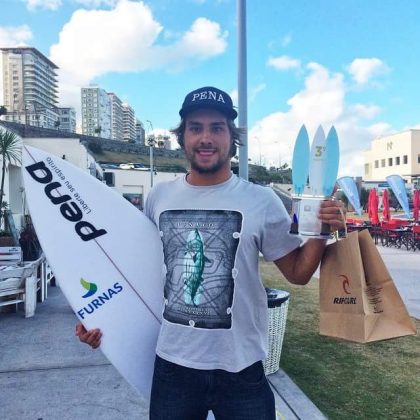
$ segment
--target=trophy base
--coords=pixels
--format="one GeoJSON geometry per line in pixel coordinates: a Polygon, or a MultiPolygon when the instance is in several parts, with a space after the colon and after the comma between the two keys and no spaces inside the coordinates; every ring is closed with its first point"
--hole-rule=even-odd
{"type": "Polygon", "coordinates": [[[321,239],[329,239],[333,237],[330,231],[330,225],[321,222],[318,218],[319,209],[322,201],[326,200],[326,197],[320,196],[292,196],[292,219],[293,221],[291,226],[290,233],[310,238],[321,239]]]}

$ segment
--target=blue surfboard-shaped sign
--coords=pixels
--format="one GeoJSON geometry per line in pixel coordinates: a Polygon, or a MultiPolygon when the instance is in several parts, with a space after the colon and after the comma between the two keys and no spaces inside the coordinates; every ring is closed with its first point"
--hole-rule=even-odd
{"type": "Polygon", "coordinates": [[[360,199],[358,191],[357,186],[353,178],[349,176],[345,176],[338,179],[337,178],[337,182],[344,193],[355,210],[358,215],[362,215],[362,207],[360,203],[360,199]]]}
{"type": "Polygon", "coordinates": [[[333,125],[328,133],[326,140],[326,148],[325,152],[326,156],[325,163],[324,178],[322,191],[324,196],[328,197],[332,194],[336,181],[338,172],[339,162],[339,143],[337,133],[333,125]]]}
{"type": "Polygon", "coordinates": [[[407,218],[411,217],[409,206],[408,198],[404,179],[399,175],[391,175],[386,177],[386,181],[387,181],[399,202],[405,213],[407,218]]]}
{"type": "Polygon", "coordinates": [[[323,126],[319,126],[315,134],[311,147],[309,166],[309,185],[311,190],[311,194],[315,196],[321,196],[323,192],[324,176],[326,164],[326,140],[324,131],[322,127],[323,126]]]}
{"type": "Polygon", "coordinates": [[[292,177],[295,195],[302,195],[308,178],[309,160],[310,153],[309,140],[308,134],[305,125],[302,125],[297,137],[294,148],[292,163],[292,177]]]}

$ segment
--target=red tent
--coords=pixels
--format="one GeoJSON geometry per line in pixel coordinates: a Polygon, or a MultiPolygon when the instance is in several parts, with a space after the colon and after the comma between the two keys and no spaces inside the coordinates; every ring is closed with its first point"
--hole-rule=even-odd
{"type": "Polygon", "coordinates": [[[420,190],[415,189],[413,196],[413,217],[416,222],[419,218],[420,200],[420,190]]]}
{"type": "Polygon", "coordinates": [[[383,212],[383,220],[388,221],[390,220],[390,213],[389,200],[389,196],[388,189],[385,189],[383,192],[382,200],[383,212]]]}
{"type": "Polygon", "coordinates": [[[369,218],[372,224],[377,225],[375,224],[379,224],[378,209],[378,198],[375,187],[370,191],[369,195],[368,204],[368,212],[369,218]]]}

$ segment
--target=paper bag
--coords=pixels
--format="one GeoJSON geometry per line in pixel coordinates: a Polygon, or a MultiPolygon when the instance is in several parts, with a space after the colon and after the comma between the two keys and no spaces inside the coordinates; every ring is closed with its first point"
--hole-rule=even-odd
{"type": "Polygon", "coordinates": [[[416,334],[416,328],[371,237],[367,229],[360,232],[352,232],[345,238],[327,246],[321,263],[320,276],[320,334],[362,343],[370,342],[402,336],[416,334]]]}

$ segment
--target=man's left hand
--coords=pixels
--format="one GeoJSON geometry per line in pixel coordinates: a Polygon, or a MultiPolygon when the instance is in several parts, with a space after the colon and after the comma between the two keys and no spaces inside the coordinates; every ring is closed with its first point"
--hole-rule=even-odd
{"type": "Polygon", "coordinates": [[[330,225],[332,231],[344,229],[345,225],[344,210],[343,202],[340,200],[329,199],[322,202],[320,208],[319,213],[319,217],[321,221],[330,225]]]}

